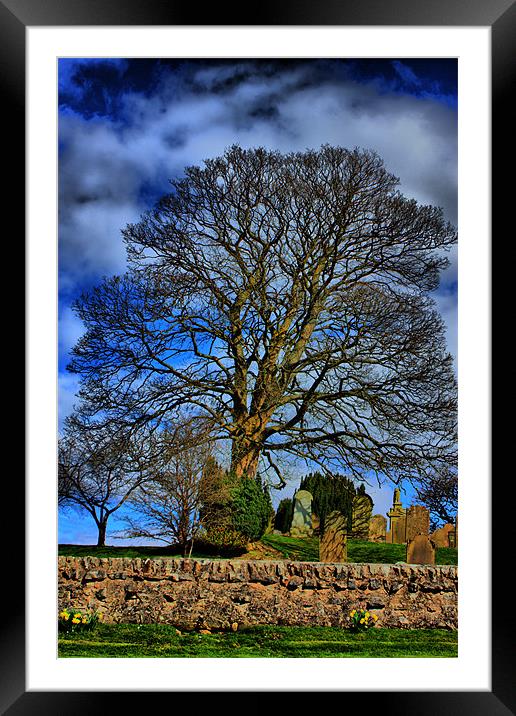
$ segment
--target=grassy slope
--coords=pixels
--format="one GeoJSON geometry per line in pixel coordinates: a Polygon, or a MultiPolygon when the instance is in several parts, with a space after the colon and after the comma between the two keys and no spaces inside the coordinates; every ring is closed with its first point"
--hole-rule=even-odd
{"type": "MultiPolygon", "coordinates": [[[[406,547],[402,544],[394,544],[376,543],[349,539],[348,544],[348,561],[355,563],[394,563],[405,560],[406,554],[406,547]]],[[[268,534],[261,539],[263,543],[279,551],[287,558],[302,561],[319,561],[319,545],[318,538],[307,539],[303,540],[278,535],[268,534]]],[[[450,548],[438,548],[436,552],[436,563],[457,565],[457,550],[450,548]]]]}
{"type": "MultiPolygon", "coordinates": [[[[130,558],[139,557],[145,558],[158,557],[176,557],[181,556],[171,547],[125,547],[107,546],[103,548],[81,545],[59,545],[59,555],[73,556],[126,557],[130,558]]],[[[348,562],[379,563],[393,563],[405,560],[405,546],[401,544],[384,544],[353,540],[348,540],[348,562]]],[[[264,536],[261,541],[263,545],[271,548],[282,556],[275,557],[302,561],[319,561],[318,538],[302,540],[278,535],[269,534],[264,536]]],[[[436,561],[439,564],[457,564],[457,550],[450,548],[437,548],[436,561]]],[[[214,558],[202,553],[193,551],[193,558],[214,558]]]]}
{"type": "Polygon", "coordinates": [[[374,628],[362,634],[354,634],[348,630],[332,627],[294,627],[266,626],[252,627],[236,632],[222,632],[209,634],[189,633],[178,633],[173,626],[157,624],[151,625],[119,624],[115,625],[100,624],[95,630],[79,634],[62,634],[59,640],[59,657],[170,657],[335,657],[457,657],[457,632],[437,629],[428,630],[414,629],[408,630],[398,629],[374,628]]]}

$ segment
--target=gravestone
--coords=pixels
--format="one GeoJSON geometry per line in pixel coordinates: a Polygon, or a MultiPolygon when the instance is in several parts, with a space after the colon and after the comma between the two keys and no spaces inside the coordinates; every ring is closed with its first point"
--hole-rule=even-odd
{"type": "Polygon", "coordinates": [[[372,517],[369,523],[369,530],[368,537],[369,541],[374,542],[386,542],[386,528],[387,522],[386,517],[380,514],[372,516],[372,517]]]}
{"type": "Polygon", "coordinates": [[[311,506],[312,502],[312,494],[305,490],[298,490],[295,495],[295,499],[293,515],[290,531],[290,537],[305,537],[313,535],[311,506]]]}
{"type": "Polygon", "coordinates": [[[452,547],[458,548],[458,517],[457,515],[455,523],[455,528],[449,532],[449,546],[452,547]]]}
{"type": "Polygon", "coordinates": [[[393,504],[390,510],[387,514],[390,520],[389,529],[391,543],[404,543],[406,540],[406,510],[403,508],[400,497],[400,488],[394,489],[393,504]]]}
{"type": "Polygon", "coordinates": [[[324,532],[320,540],[320,562],[347,562],[347,519],[343,514],[338,511],[333,511],[325,518],[324,532]]]}
{"type": "Polygon", "coordinates": [[[372,499],[367,495],[357,495],[353,498],[352,507],[352,525],[351,534],[356,539],[368,540],[369,524],[371,518],[373,505],[372,499]]]}
{"type": "Polygon", "coordinates": [[[451,543],[454,537],[451,533],[453,533],[455,529],[453,525],[448,523],[442,527],[434,531],[430,536],[431,539],[437,547],[448,547],[453,546],[451,543]]]}
{"type": "Polygon", "coordinates": [[[424,534],[419,534],[407,543],[406,556],[406,560],[407,564],[427,564],[431,565],[435,564],[435,546],[428,536],[424,534]]]}
{"type": "Polygon", "coordinates": [[[430,517],[429,512],[427,508],[421,505],[411,505],[406,512],[406,528],[405,539],[407,542],[419,534],[429,535],[430,517]]]}

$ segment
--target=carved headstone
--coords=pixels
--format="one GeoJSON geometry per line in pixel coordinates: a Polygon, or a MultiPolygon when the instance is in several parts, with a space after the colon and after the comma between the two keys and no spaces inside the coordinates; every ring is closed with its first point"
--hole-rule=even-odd
{"type": "Polygon", "coordinates": [[[357,539],[367,540],[369,532],[369,523],[371,518],[373,505],[372,499],[367,495],[357,495],[353,498],[352,509],[352,528],[351,532],[353,537],[357,539]]]}
{"type": "Polygon", "coordinates": [[[384,515],[378,514],[372,517],[369,523],[369,532],[368,537],[369,541],[374,542],[386,542],[386,529],[387,521],[384,515]]]}
{"type": "Polygon", "coordinates": [[[409,564],[427,564],[431,565],[435,564],[435,546],[428,536],[423,534],[417,534],[412,540],[407,543],[406,558],[406,562],[409,564]]]}
{"type": "Polygon", "coordinates": [[[453,525],[448,523],[442,527],[434,531],[430,536],[431,539],[437,547],[449,547],[453,545],[450,542],[450,537],[452,542],[454,535],[451,534],[455,529],[453,525]]]}
{"type": "Polygon", "coordinates": [[[396,488],[394,491],[393,504],[390,510],[387,514],[390,520],[389,529],[391,543],[404,543],[406,540],[406,511],[401,504],[400,493],[400,489],[396,488]]]}
{"type": "Polygon", "coordinates": [[[324,532],[320,540],[320,562],[347,562],[347,520],[341,512],[333,511],[325,518],[324,532]]]}
{"type": "Polygon", "coordinates": [[[419,534],[429,535],[430,517],[429,512],[427,508],[421,505],[413,505],[406,511],[406,530],[405,539],[407,542],[419,534]]]}
{"type": "Polygon", "coordinates": [[[305,490],[299,490],[295,495],[294,509],[290,532],[290,537],[305,537],[313,535],[311,506],[312,502],[312,494],[305,490]]]}

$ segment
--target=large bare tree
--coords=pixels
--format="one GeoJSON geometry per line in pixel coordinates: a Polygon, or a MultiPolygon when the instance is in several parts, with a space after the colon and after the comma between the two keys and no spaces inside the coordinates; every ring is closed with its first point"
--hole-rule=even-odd
{"type": "Polygon", "coordinates": [[[232,468],[237,475],[255,475],[260,458],[281,477],[281,453],[308,459],[329,470],[344,470],[361,479],[372,474],[398,481],[403,478],[415,479],[440,465],[455,464],[456,389],[451,356],[446,352],[443,323],[429,293],[438,286],[440,272],[448,264],[443,252],[456,241],[456,230],[444,220],[441,209],[406,198],[397,189],[398,182],[374,152],[324,146],[318,151],[283,154],[262,149],[246,150],[234,146],[221,157],[190,168],[153,210],[123,231],[128,253],[128,271],[123,275],[108,279],[76,302],[75,310],[88,329],[74,348],[70,369],[82,377],[83,417],[125,425],[173,423],[177,413],[185,408],[210,421],[218,437],[230,440],[232,468]]]}

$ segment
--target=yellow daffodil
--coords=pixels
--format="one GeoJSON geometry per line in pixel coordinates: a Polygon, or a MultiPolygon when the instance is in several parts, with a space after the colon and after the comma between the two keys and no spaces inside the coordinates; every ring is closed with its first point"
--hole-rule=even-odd
{"type": "Polygon", "coordinates": [[[74,617],[72,620],[73,625],[74,624],[78,624],[80,623],[80,619],[74,617]]]}
{"type": "Polygon", "coordinates": [[[65,613],[63,617],[66,622],[70,617],[71,616],[67,613],[65,613]]]}

